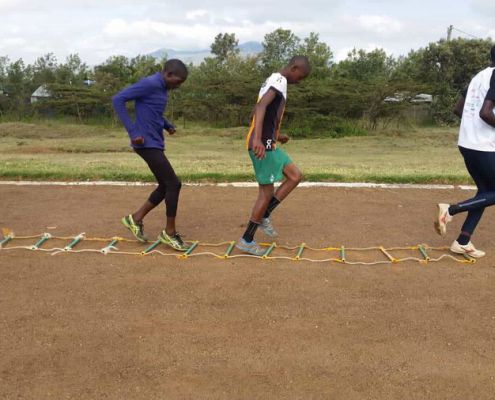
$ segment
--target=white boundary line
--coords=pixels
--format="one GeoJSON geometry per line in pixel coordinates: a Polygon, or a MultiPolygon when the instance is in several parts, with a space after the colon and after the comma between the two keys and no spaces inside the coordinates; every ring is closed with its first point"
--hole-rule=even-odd
{"type": "MultiPolygon", "coordinates": [[[[302,182],[298,187],[313,188],[323,187],[332,188],[365,188],[388,189],[410,189],[433,190],[452,190],[456,189],[463,190],[476,190],[476,186],[464,185],[404,184],[364,183],[316,182],[302,182]]],[[[95,186],[127,186],[131,187],[150,186],[156,185],[155,183],[143,182],[107,181],[86,181],[74,182],[52,181],[4,181],[0,180],[0,186],[95,186]]],[[[199,187],[224,187],[247,188],[256,187],[259,185],[255,182],[233,182],[231,183],[185,183],[186,186],[199,187]]]]}

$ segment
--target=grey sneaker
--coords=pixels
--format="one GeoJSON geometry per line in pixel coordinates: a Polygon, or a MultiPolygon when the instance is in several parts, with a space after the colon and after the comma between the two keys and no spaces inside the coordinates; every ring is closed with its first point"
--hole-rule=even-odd
{"type": "Polygon", "coordinates": [[[252,255],[261,257],[265,254],[265,250],[260,247],[254,240],[252,242],[248,242],[241,238],[236,245],[236,247],[240,250],[244,252],[252,255]]]}
{"type": "Polygon", "coordinates": [[[270,218],[262,218],[260,225],[260,227],[263,232],[266,236],[271,237],[273,238],[278,236],[278,234],[275,230],[272,223],[270,218]]]}

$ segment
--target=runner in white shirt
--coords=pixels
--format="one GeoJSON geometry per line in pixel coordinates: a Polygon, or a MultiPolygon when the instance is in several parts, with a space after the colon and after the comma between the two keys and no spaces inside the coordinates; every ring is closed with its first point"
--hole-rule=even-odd
{"type": "Polygon", "coordinates": [[[311,70],[308,58],[304,56],[294,56],[280,72],[273,73],[264,83],[259,93],[258,100],[253,112],[251,125],[246,140],[246,144],[255,172],[255,176],[259,186],[258,197],[253,208],[245,232],[235,246],[242,251],[257,256],[263,256],[266,250],[260,247],[253,238],[259,226],[264,234],[272,238],[277,236],[270,217],[275,208],[296,188],[302,177],[301,173],[284,150],[277,146],[277,142],[286,143],[289,139],[288,135],[279,134],[287,97],[287,84],[297,84],[308,76],[311,70]],[[276,191],[273,183],[283,181],[276,191]]]}
{"type": "Polygon", "coordinates": [[[485,208],[495,204],[495,45],[491,50],[491,66],[478,73],[472,80],[469,86],[465,97],[458,143],[460,151],[464,159],[467,169],[478,189],[477,195],[473,198],[457,204],[452,205],[443,203],[438,204],[438,214],[435,226],[439,235],[446,235],[446,224],[451,221],[454,215],[464,212],[469,212],[462,227],[460,235],[452,244],[451,251],[460,254],[467,254],[476,258],[483,257],[486,253],[475,248],[470,240],[483,214],[485,208]]]}

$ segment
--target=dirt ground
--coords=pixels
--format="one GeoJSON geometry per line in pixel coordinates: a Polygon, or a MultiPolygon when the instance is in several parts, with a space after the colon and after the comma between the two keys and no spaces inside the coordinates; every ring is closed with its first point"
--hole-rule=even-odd
{"type": "MultiPolygon", "coordinates": [[[[463,265],[447,260],[426,267],[414,262],[374,267],[238,259],[224,261],[205,258],[182,260],[154,255],[148,257],[92,254],[64,254],[55,256],[27,251],[0,251],[0,399],[464,399],[495,399],[495,286],[494,211],[488,209],[473,241],[489,255],[474,265],[463,265]]],[[[455,219],[445,240],[435,235],[431,225],[435,202],[460,200],[471,196],[474,192],[456,191],[300,188],[273,215],[283,243],[294,244],[364,246],[398,246],[419,244],[448,245],[455,237],[462,218],[455,219]]],[[[70,235],[85,232],[91,236],[126,235],[118,220],[144,200],[151,188],[110,187],[26,187],[0,186],[0,226],[12,227],[18,235],[43,233],[52,226],[51,234],[70,235]]],[[[185,187],[181,198],[179,228],[190,239],[213,241],[233,240],[240,236],[256,194],[256,189],[185,187]]],[[[163,208],[154,211],[146,222],[146,232],[156,236],[163,222],[163,208]]]]}

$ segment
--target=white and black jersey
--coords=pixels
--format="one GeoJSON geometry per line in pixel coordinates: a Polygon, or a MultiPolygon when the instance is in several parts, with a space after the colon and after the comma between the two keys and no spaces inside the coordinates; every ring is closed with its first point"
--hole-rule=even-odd
{"type": "MultiPolygon", "coordinates": [[[[258,103],[270,90],[274,90],[276,93],[275,99],[267,106],[263,124],[263,130],[261,134],[261,140],[267,151],[270,151],[275,149],[278,136],[287,98],[287,79],[279,73],[274,73],[264,82],[260,90],[258,98],[258,103]]],[[[248,149],[252,149],[256,124],[255,115],[253,116],[247,138],[247,143],[248,149]]]]}

